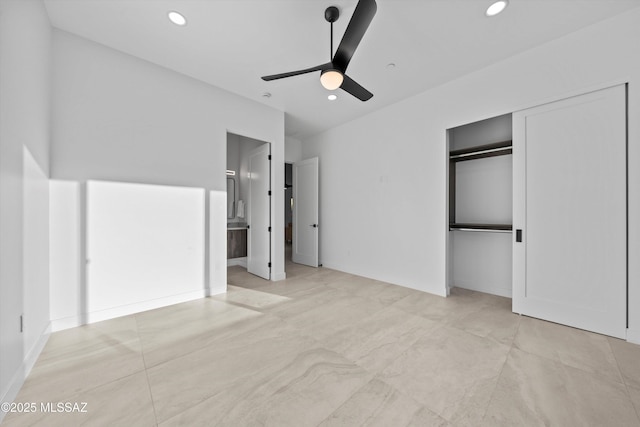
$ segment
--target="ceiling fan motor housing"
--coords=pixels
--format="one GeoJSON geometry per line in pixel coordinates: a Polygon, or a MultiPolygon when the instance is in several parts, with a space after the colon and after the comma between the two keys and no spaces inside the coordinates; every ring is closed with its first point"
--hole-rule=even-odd
{"type": "Polygon", "coordinates": [[[338,20],[340,14],[339,9],[335,6],[329,6],[325,11],[325,18],[328,22],[332,23],[338,20]]]}

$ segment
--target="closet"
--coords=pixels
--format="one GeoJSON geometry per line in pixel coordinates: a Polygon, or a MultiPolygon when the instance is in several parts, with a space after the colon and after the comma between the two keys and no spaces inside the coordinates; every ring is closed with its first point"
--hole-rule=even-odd
{"type": "Polygon", "coordinates": [[[453,128],[448,130],[449,152],[449,267],[450,287],[458,287],[507,297],[511,297],[512,265],[512,246],[511,241],[512,221],[512,120],[509,114],[453,128]]]}
{"type": "Polygon", "coordinates": [[[449,192],[448,285],[512,298],[512,312],[624,339],[627,326],[628,253],[626,85],[618,85],[521,110],[514,113],[453,128],[447,131],[449,150],[449,192]]]}

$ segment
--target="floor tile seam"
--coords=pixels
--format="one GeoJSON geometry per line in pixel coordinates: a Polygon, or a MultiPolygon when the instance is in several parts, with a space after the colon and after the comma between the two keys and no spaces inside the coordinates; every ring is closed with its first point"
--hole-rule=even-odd
{"type": "MultiPolygon", "coordinates": [[[[62,361],[68,361],[71,356],[78,353],[87,353],[89,354],[98,352],[105,347],[104,342],[98,342],[90,344],[86,341],[93,340],[93,337],[88,339],[83,339],[82,344],[88,344],[88,347],[84,346],[81,348],[76,348],[61,352],[54,350],[49,350],[48,353],[53,351],[58,353],[54,355],[50,354],[44,355],[44,357],[38,357],[37,361],[40,363],[55,363],[57,359],[62,359],[62,361]]],[[[136,331],[136,338],[129,338],[125,340],[119,340],[116,345],[126,345],[135,342],[140,342],[136,331]]],[[[114,348],[114,344],[109,344],[107,348],[114,348]]],[[[68,347],[66,344],[64,347],[68,347]]]]}
{"type": "Polygon", "coordinates": [[[392,302],[385,302],[381,299],[377,297],[384,292],[384,290],[371,295],[366,295],[364,296],[360,295],[356,295],[367,299],[374,302],[382,304],[386,307],[385,308],[389,307],[394,303],[405,297],[397,299],[392,302]]]}
{"type": "MultiPolygon", "coordinates": [[[[73,393],[67,397],[56,400],[64,402],[67,401],[73,401],[72,399],[76,397],[80,397],[80,396],[94,391],[99,388],[103,387],[139,374],[143,372],[143,370],[138,370],[127,374],[111,380],[105,382],[80,391],[73,393]]],[[[76,402],[79,402],[83,399],[80,399],[76,402]]]]}
{"type": "MultiPolygon", "coordinates": [[[[376,377],[385,369],[399,357],[407,351],[418,339],[416,340],[395,358],[394,358],[383,366],[383,367],[375,371],[363,365],[357,360],[352,357],[345,354],[345,351],[337,350],[324,345],[323,347],[339,355],[362,369],[370,374],[374,377],[376,377]]],[[[317,339],[315,340],[321,345],[325,344],[325,343],[317,339]]],[[[357,326],[352,329],[357,329],[357,326]]]]}
{"type": "MultiPolygon", "coordinates": [[[[156,369],[162,365],[173,362],[178,361],[195,353],[206,349],[210,347],[218,347],[241,336],[246,333],[252,333],[255,329],[261,326],[256,326],[255,328],[244,331],[238,334],[229,336],[218,340],[215,340],[207,344],[186,352],[151,365],[147,366],[146,369],[151,370],[156,369]]],[[[261,342],[272,339],[272,337],[268,337],[266,338],[261,338],[253,343],[261,342]]],[[[300,333],[301,329],[293,328],[290,332],[300,333]]],[[[285,320],[273,315],[267,314],[268,315],[284,322],[285,320]]],[[[316,338],[305,334],[301,334],[308,338],[316,338]]],[[[290,323],[288,326],[292,326],[290,323]]]]}
{"type": "Polygon", "coordinates": [[[158,416],[155,405],[155,402],[151,388],[149,377],[147,362],[146,362],[144,346],[143,341],[140,335],[140,328],[138,322],[138,316],[135,314],[134,319],[136,326],[136,330],[140,344],[142,360],[143,364],[147,388],[148,389],[154,416],[156,427],[158,424],[158,416]]]}
{"type": "Polygon", "coordinates": [[[485,337],[475,334],[474,333],[445,322],[439,327],[436,329],[440,329],[443,327],[454,329],[459,332],[463,334],[472,336],[472,337],[477,339],[484,340],[492,344],[500,347],[504,347],[506,350],[505,354],[508,354],[511,350],[512,346],[514,345],[515,339],[510,343],[506,344],[492,339],[487,336],[485,337]]]}
{"type": "Polygon", "coordinates": [[[480,419],[484,420],[487,414],[489,408],[494,400],[497,389],[500,381],[502,377],[507,364],[508,360],[511,355],[514,348],[514,343],[513,341],[506,355],[505,359],[499,372],[488,402],[486,406],[480,419]]]}
{"type": "Polygon", "coordinates": [[[189,404],[189,406],[184,405],[180,411],[173,413],[169,413],[164,417],[166,418],[160,419],[159,415],[155,411],[155,401],[153,401],[154,410],[154,414],[156,419],[156,425],[158,426],[163,423],[165,423],[170,420],[186,412],[191,410],[204,402],[213,398],[217,395],[217,393],[210,396],[207,396],[196,401],[195,403],[189,404]]]}
{"type": "MultiPolygon", "coordinates": [[[[517,344],[516,339],[514,339],[514,348],[530,355],[544,359],[548,361],[556,363],[568,368],[574,369],[582,372],[592,376],[603,381],[609,382],[609,383],[621,385],[626,387],[625,381],[621,376],[619,380],[615,380],[609,377],[593,371],[590,371],[586,369],[566,363],[558,358],[548,357],[548,356],[539,354],[522,348],[517,344]]],[[[616,361],[616,369],[618,367],[616,361]]]]}
{"type": "MultiPolygon", "coordinates": [[[[212,394],[200,399],[195,403],[190,405],[182,410],[165,418],[158,424],[166,422],[180,415],[181,414],[191,410],[199,405],[212,399],[215,399],[218,394],[222,393],[222,389],[212,394]]],[[[277,377],[281,372],[290,362],[280,361],[277,365],[277,369],[275,369],[264,377],[261,381],[267,383],[275,377],[277,377]]],[[[227,384],[227,387],[234,387],[244,381],[241,377],[227,384]]],[[[248,389],[242,392],[241,398],[252,393],[252,389],[248,389]]],[[[217,426],[218,425],[225,425],[224,420],[228,414],[223,416],[222,421],[211,425],[217,426]]],[[[365,370],[369,376],[369,382],[373,376],[370,372],[365,370]]],[[[317,348],[325,348],[324,346],[318,345],[317,348]]],[[[340,406],[346,402],[346,400],[340,404],[340,406]]],[[[344,358],[346,359],[351,362],[351,359],[344,358]]],[[[333,353],[340,354],[337,351],[333,353]]],[[[316,341],[316,345],[320,343],[316,341]]],[[[348,399],[352,396],[350,395],[347,399],[348,399]]],[[[355,365],[361,368],[359,365],[355,365]]]]}
{"type": "Polygon", "coordinates": [[[631,384],[627,384],[627,379],[623,376],[618,359],[615,352],[611,346],[610,342],[611,341],[607,340],[607,344],[611,349],[613,355],[616,362],[616,367],[617,367],[625,389],[628,398],[636,414],[639,424],[640,422],[640,408],[636,407],[631,397],[630,387],[636,388],[631,384]]]}
{"type": "MultiPolygon", "coordinates": [[[[308,331],[306,327],[298,326],[296,320],[295,322],[297,316],[292,317],[294,318],[288,317],[280,318],[280,320],[284,322],[305,337],[310,338],[321,344],[322,344],[322,340],[327,338],[318,337],[314,334],[308,331]]],[[[335,334],[340,333],[344,331],[350,327],[347,326],[341,329],[333,331],[335,334]]]]}
{"type": "Polygon", "coordinates": [[[284,293],[269,293],[272,295],[282,296],[285,297],[290,298],[293,300],[299,299],[290,295],[297,293],[295,292],[309,291],[318,288],[322,287],[326,287],[326,285],[322,284],[317,284],[314,286],[312,286],[308,288],[304,288],[296,290],[292,292],[284,293]]]}
{"type": "MultiPolygon", "coordinates": [[[[98,388],[112,383],[123,379],[128,377],[139,373],[146,369],[144,367],[144,361],[142,369],[136,369],[125,374],[117,376],[118,377],[108,379],[107,381],[103,381],[98,383],[94,385],[89,388],[82,390],[82,393],[90,392],[98,388]]],[[[29,391],[30,385],[25,384],[19,391],[29,391]]],[[[73,397],[80,392],[74,392],[69,395],[69,397],[73,397]]],[[[31,373],[26,379],[32,378],[31,373]]],[[[60,374],[55,374],[56,377],[59,377],[60,374]]],[[[40,380],[37,377],[36,380],[40,380]]]]}
{"type": "MultiPolygon", "coordinates": [[[[283,320],[289,320],[296,319],[297,317],[311,313],[321,312],[325,308],[323,303],[318,303],[315,307],[292,316],[285,315],[284,317],[278,316],[278,312],[266,313],[267,314],[271,314],[283,320]]],[[[354,301],[353,303],[345,305],[342,309],[347,309],[359,303],[354,301]]],[[[339,298],[337,299],[329,301],[325,303],[331,304],[336,302],[340,302],[342,300],[339,298]]]]}
{"type": "Polygon", "coordinates": [[[442,327],[441,325],[436,325],[435,327],[425,332],[422,336],[417,339],[395,357],[387,363],[376,373],[376,377],[382,381],[383,381],[389,385],[391,385],[381,377],[382,372],[394,363],[399,359],[404,356],[413,349],[416,344],[422,339],[434,333],[434,332],[442,327]]]}
{"type": "Polygon", "coordinates": [[[389,382],[385,379],[378,373],[374,378],[384,383],[406,398],[407,398],[416,403],[420,408],[415,412],[418,413],[421,409],[426,409],[441,419],[445,421],[448,425],[452,425],[452,421],[444,416],[440,412],[426,404],[421,402],[417,400],[412,396],[403,390],[398,388],[389,382]]]}
{"type": "Polygon", "coordinates": [[[388,307],[392,307],[402,311],[408,314],[421,317],[423,318],[427,318],[428,320],[437,321],[439,320],[430,319],[422,315],[422,312],[416,313],[415,311],[411,311],[404,308],[398,306],[399,303],[407,298],[408,298],[412,295],[408,295],[404,297],[403,297],[396,301],[395,301],[387,306],[388,307]]]}
{"type": "MultiPolygon", "coordinates": [[[[520,322],[513,341],[514,348],[518,350],[534,356],[540,357],[546,360],[559,363],[564,366],[576,369],[586,373],[610,382],[620,384],[627,386],[625,380],[622,375],[617,358],[610,344],[608,339],[606,339],[607,345],[613,355],[617,371],[618,372],[620,381],[616,381],[595,372],[592,372],[582,368],[571,365],[560,360],[535,353],[522,348],[517,343],[517,338],[520,333],[520,328],[522,324],[522,319],[526,317],[528,319],[541,320],[535,318],[520,314],[520,322]]],[[[559,325],[564,327],[566,325],[559,325]]]]}
{"type": "Polygon", "coordinates": [[[560,366],[567,370],[569,374],[580,373],[587,376],[596,381],[606,383],[611,386],[622,388],[629,402],[635,410],[637,416],[640,418],[640,415],[633,404],[628,387],[624,382],[615,381],[609,378],[596,373],[585,370],[562,362],[562,361],[550,358],[537,354],[529,352],[520,348],[514,343],[513,348],[530,356],[544,360],[544,361],[556,366],[560,366]]]}
{"type": "Polygon", "coordinates": [[[202,350],[213,345],[219,345],[232,338],[238,335],[234,335],[221,340],[215,340],[211,342],[204,344],[198,346],[188,351],[175,356],[170,357],[159,361],[154,363],[151,363],[146,360],[145,353],[149,353],[147,355],[153,352],[155,350],[147,349],[145,350],[143,342],[141,345],[143,356],[143,360],[145,365],[145,369],[151,369],[156,367],[164,363],[187,356],[191,354],[202,350]]]}
{"type": "Polygon", "coordinates": [[[503,342],[493,338],[489,335],[484,336],[474,332],[455,325],[454,323],[446,322],[442,325],[450,327],[455,329],[472,335],[479,338],[488,340],[494,343],[499,344],[510,347],[514,344],[515,340],[515,335],[506,342],[503,342]]]}
{"type": "MultiPolygon", "coordinates": [[[[263,314],[266,312],[260,307],[256,307],[236,302],[237,301],[231,301],[220,299],[216,301],[220,301],[233,306],[236,307],[245,309],[258,312],[263,314]]],[[[248,288],[242,288],[245,289],[250,289],[248,288]]]]}
{"type": "Polygon", "coordinates": [[[640,401],[637,406],[631,398],[631,395],[629,390],[629,386],[630,387],[638,391],[638,392],[640,396],[640,388],[635,387],[631,385],[631,386],[626,385],[627,392],[633,408],[635,410],[639,425],[640,425],[640,401]]]}
{"type": "MultiPolygon", "coordinates": [[[[183,404],[181,410],[177,412],[173,413],[169,413],[164,419],[160,419],[159,414],[155,413],[157,426],[164,423],[186,412],[191,410],[201,404],[215,398],[218,395],[223,391],[219,390],[210,395],[203,396],[196,400],[188,403],[183,404]]],[[[233,387],[242,382],[244,380],[241,378],[237,378],[232,381],[226,385],[226,389],[227,388],[233,387]]],[[[151,382],[147,377],[150,393],[152,393],[151,382]]],[[[154,410],[155,412],[155,400],[153,400],[154,410]]]]}
{"type": "Polygon", "coordinates": [[[609,347],[616,363],[616,367],[620,376],[620,377],[627,388],[627,393],[628,391],[628,386],[635,387],[634,384],[629,384],[627,378],[623,375],[618,358],[615,351],[614,351],[609,339],[607,339],[607,344],[609,347]]]}
{"type": "MultiPolygon", "coordinates": [[[[401,357],[410,350],[417,342],[426,337],[433,334],[434,332],[442,327],[442,325],[436,325],[432,328],[424,331],[420,336],[415,339],[399,354],[383,365],[375,374],[378,375],[383,371],[394,363],[401,357]]],[[[360,366],[364,369],[368,369],[358,364],[360,366]]]]}
{"type": "MultiPolygon", "coordinates": [[[[341,403],[326,417],[322,421],[315,426],[319,427],[328,420],[336,413],[348,403],[351,399],[354,396],[371,383],[371,381],[377,380],[384,383],[394,391],[399,394],[413,401],[419,408],[413,413],[414,416],[421,410],[426,407],[425,406],[396,388],[379,377],[377,373],[373,373],[369,370],[359,365],[363,370],[368,372],[371,376],[371,378],[359,388],[354,391],[341,403]]],[[[364,425],[369,425],[365,423],[364,425]]]]}
{"type": "MultiPolygon", "coordinates": [[[[190,411],[194,408],[212,399],[214,399],[223,391],[218,391],[211,395],[208,395],[199,399],[194,403],[186,405],[186,403],[181,410],[175,413],[171,413],[165,418],[159,421],[159,417],[156,413],[156,419],[157,425],[164,423],[186,412],[190,411]]],[[[239,383],[242,380],[237,379],[226,385],[229,387],[232,387],[239,383]]],[[[211,424],[214,425],[218,425],[221,423],[211,424]]],[[[150,382],[149,380],[149,385],[151,390],[150,382]]],[[[155,400],[154,402],[154,409],[155,407],[155,400]]]]}

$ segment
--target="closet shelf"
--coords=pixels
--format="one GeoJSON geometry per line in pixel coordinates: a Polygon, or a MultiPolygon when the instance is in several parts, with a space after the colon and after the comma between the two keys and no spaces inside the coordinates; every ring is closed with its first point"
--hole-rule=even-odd
{"type": "Polygon", "coordinates": [[[450,161],[455,162],[471,160],[489,157],[499,156],[512,154],[512,140],[477,146],[470,148],[450,151],[450,161]]]}
{"type": "Polygon", "coordinates": [[[449,231],[462,231],[485,232],[489,232],[508,233],[512,232],[512,224],[490,224],[468,223],[449,223],[449,231]]]}

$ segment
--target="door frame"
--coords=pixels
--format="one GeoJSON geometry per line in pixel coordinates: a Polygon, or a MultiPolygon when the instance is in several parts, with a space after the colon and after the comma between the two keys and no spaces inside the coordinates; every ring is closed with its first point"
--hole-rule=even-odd
{"type": "MultiPolygon", "coordinates": [[[[269,213],[269,223],[272,233],[269,244],[269,259],[271,263],[271,267],[269,276],[271,281],[281,280],[285,278],[283,273],[278,273],[274,268],[274,255],[277,260],[276,249],[278,246],[273,238],[273,233],[278,232],[279,228],[273,220],[276,216],[277,209],[276,208],[279,192],[273,190],[277,181],[273,162],[278,156],[273,153],[274,147],[274,143],[259,136],[251,136],[244,132],[230,129],[226,129],[225,134],[225,172],[228,167],[227,157],[230,143],[242,144],[242,141],[236,141],[230,142],[230,135],[236,137],[249,139],[261,143],[258,147],[268,143],[270,159],[268,177],[269,175],[269,186],[271,190],[271,196],[268,209],[269,213]]],[[[224,250],[225,255],[224,281],[226,290],[227,278],[226,240],[227,230],[226,207],[225,202],[225,211],[224,234],[221,223],[219,228],[215,225],[220,221],[210,216],[209,221],[219,237],[217,239],[212,233],[210,238],[214,240],[218,240],[224,236],[223,241],[225,245],[217,244],[217,252],[224,250]]],[[[216,251],[212,246],[208,255],[209,261],[209,269],[208,274],[212,276],[215,275],[220,281],[222,274],[216,273],[215,267],[216,261],[214,257],[216,251]]],[[[240,265],[246,268],[249,253],[240,265]]],[[[226,202],[226,189],[224,194],[226,202]]],[[[284,256],[284,247],[282,247],[283,253],[284,256]]]]}

